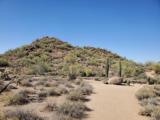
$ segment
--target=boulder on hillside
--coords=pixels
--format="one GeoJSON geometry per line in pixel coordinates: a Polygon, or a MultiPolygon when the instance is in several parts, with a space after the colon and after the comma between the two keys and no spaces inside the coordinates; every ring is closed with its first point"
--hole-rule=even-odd
{"type": "Polygon", "coordinates": [[[121,77],[113,77],[108,80],[108,84],[111,84],[118,85],[122,84],[123,80],[123,78],[121,77]]]}

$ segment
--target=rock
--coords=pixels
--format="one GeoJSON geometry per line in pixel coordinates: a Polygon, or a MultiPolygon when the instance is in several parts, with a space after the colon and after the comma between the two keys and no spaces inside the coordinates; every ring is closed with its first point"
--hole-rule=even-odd
{"type": "Polygon", "coordinates": [[[108,84],[111,84],[118,85],[122,84],[123,80],[123,78],[121,77],[113,77],[108,80],[108,84]]]}

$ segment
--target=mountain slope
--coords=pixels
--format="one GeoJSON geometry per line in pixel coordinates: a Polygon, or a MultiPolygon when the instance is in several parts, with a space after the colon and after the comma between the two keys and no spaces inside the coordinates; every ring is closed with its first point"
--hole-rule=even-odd
{"type": "Polygon", "coordinates": [[[124,70],[128,75],[133,76],[133,74],[137,74],[137,70],[140,74],[143,70],[143,66],[139,65],[132,61],[130,61],[118,55],[106,50],[98,48],[88,47],[79,48],[81,47],[75,47],[71,45],[56,38],[50,37],[44,37],[36,40],[29,45],[24,46],[16,49],[7,51],[6,53],[1,56],[1,58],[8,60],[10,64],[10,69],[12,69],[11,71],[15,74],[45,74],[45,73],[53,75],[61,75],[66,76],[68,73],[68,71],[73,71],[82,76],[104,76],[105,72],[105,67],[106,59],[109,58],[111,59],[112,69],[111,67],[112,75],[116,73],[119,61],[122,61],[124,70]]]}

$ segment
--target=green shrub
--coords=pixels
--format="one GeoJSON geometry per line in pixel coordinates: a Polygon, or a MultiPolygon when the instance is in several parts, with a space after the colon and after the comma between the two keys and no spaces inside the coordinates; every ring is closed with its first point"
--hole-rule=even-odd
{"type": "Polygon", "coordinates": [[[46,73],[50,71],[50,68],[48,64],[46,63],[40,63],[35,65],[34,65],[29,69],[31,69],[29,73],[30,74],[31,74],[38,75],[36,74],[40,75],[44,75],[44,73],[46,73]]]}
{"type": "Polygon", "coordinates": [[[68,76],[69,80],[73,80],[77,78],[78,75],[80,70],[80,66],[78,65],[71,65],[70,67],[69,65],[69,69],[68,73],[69,71],[68,76]]]}
{"type": "Polygon", "coordinates": [[[156,63],[158,64],[154,64],[153,66],[153,70],[158,74],[160,74],[160,64],[156,63]]]}
{"type": "Polygon", "coordinates": [[[83,68],[80,72],[81,77],[92,77],[96,75],[97,74],[93,73],[93,72],[90,68],[84,67],[86,68],[83,68]]]}
{"type": "Polygon", "coordinates": [[[9,62],[5,59],[0,58],[0,67],[8,67],[9,66],[9,62]]]}
{"type": "Polygon", "coordinates": [[[69,54],[65,56],[64,59],[65,62],[68,63],[74,64],[76,61],[76,56],[73,54],[69,54]]]}

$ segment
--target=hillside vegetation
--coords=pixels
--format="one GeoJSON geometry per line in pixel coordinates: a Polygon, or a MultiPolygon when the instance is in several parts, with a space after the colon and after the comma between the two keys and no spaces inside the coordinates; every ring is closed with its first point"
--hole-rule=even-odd
{"type": "Polygon", "coordinates": [[[139,74],[143,73],[144,70],[142,65],[137,64],[109,51],[103,49],[90,47],[84,47],[82,48],[78,47],[74,47],[71,45],[67,43],[52,37],[44,37],[36,40],[29,45],[26,45],[22,47],[12,50],[7,51],[6,53],[0,56],[0,66],[5,67],[5,66],[10,68],[13,75],[14,74],[35,75],[42,75],[46,74],[50,75],[65,76],[71,73],[76,75],[78,76],[87,77],[96,76],[101,77],[105,76],[105,71],[106,61],[109,57],[112,65],[110,74],[113,75],[115,74],[118,68],[118,61],[122,61],[123,72],[123,76],[126,77],[132,77],[139,74]]]}

